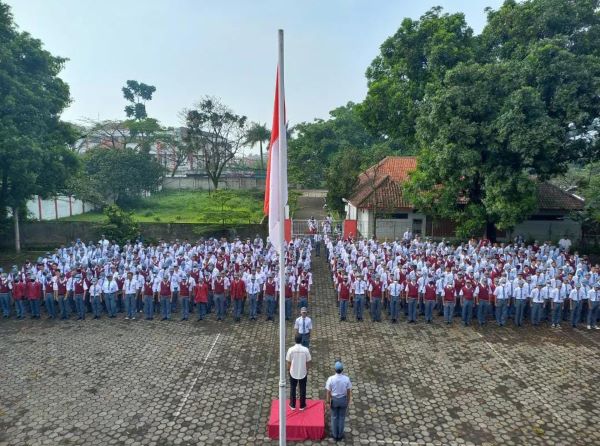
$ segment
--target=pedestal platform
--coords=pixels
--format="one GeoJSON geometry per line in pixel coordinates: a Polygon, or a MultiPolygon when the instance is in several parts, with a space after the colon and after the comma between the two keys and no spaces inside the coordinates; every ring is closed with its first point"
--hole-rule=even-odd
{"type": "MultiPolygon", "coordinates": [[[[307,408],[302,412],[298,408],[292,412],[289,406],[289,400],[286,400],[286,439],[292,441],[315,440],[320,440],[324,438],[325,434],[325,404],[323,400],[312,400],[306,399],[307,408]]],[[[274,439],[279,439],[279,400],[273,400],[271,407],[269,420],[267,429],[269,438],[274,439]]],[[[299,399],[297,404],[299,407],[299,399]]]]}

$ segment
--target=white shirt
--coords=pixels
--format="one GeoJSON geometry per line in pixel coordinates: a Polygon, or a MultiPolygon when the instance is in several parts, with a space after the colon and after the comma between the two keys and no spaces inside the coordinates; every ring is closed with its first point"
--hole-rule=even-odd
{"type": "Polygon", "coordinates": [[[116,293],[118,290],[118,286],[116,280],[110,280],[110,282],[108,279],[104,280],[102,289],[103,293],[107,294],[116,293]]]}
{"type": "Polygon", "coordinates": [[[325,389],[331,392],[332,398],[337,398],[347,396],[347,391],[352,388],[351,380],[345,375],[341,373],[337,373],[329,377],[326,382],[325,389]]]}
{"type": "Polygon", "coordinates": [[[354,291],[356,295],[364,295],[367,289],[367,283],[365,280],[361,279],[354,282],[354,291]]]}
{"type": "Polygon", "coordinates": [[[390,295],[396,297],[400,295],[402,288],[403,287],[399,284],[395,282],[394,282],[390,285],[389,289],[390,295]]]}
{"type": "Polygon", "coordinates": [[[295,344],[294,346],[288,349],[286,356],[286,361],[291,362],[290,370],[290,374],[292,378],[297,379],[303,379],[307,374],[307,363],[311,361],[311,357],[309,349],[305,347],[300,344],[295,344]]]}
{"type": "Polygon", "coordinates": [[[253,280],[251,280],[246,283],[246,290],[249,295],[259,294],[260,290],[260,285],[257,280],[251,281],[253,280]]]}
{"type": "Polygon", "coordinates": [[[509,297],[509,296],[505,289],[502,285],[498,285],[494,291],[494,296],[498,299],[502,300],[510,298],[509,297]]]}
{"type": "Polygon", "coordinates": [[[124,290],[126,295],[135,294],[136,294],[138,287],[138,281],[133,278],[131,280],[127,278],[124,282],[124,290]]]}
{"type": "Polygon", "coordinates": [[[310,333],[313,327],[312,326],[312,320],[307,316],[304,318],[301,316],[297,318],[295,322],[294,327],[298,332],[300,334],[305,334],[310,333]]]}
{"type": "Polygon", "coordinates": [[[97,283],[92,285],[90,289],[90,295],[91,297],[100,296],[100,295],[102,291],[102,286],[97,283]]]}

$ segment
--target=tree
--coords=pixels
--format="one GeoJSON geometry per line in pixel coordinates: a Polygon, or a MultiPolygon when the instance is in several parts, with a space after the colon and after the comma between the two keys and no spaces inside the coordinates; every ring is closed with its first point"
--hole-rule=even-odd
{"type": "Polygon", "coordinates": [[[125,107],[126,116],[137,121],[141,121],[147,118],[146,102],[152,99],[152,95],[157,89],[153,86],[149,85],[132,80],[128,80],[125,87],[122,88],[123,96],[130,104],[125,107]]]}
{"type": "Polygon", "coordinates": [[[156,160],[146,153],[127,148],[116,150],[99,147],[88,151],[82,157],[82,170],[72,183],[73,192],[78,198],[103,206],[114,202],[120,206],[124,206],[140,197],[145,192],[152,192],[157,190],[163,179],[164,169],[156,160]]]}
{"type": "Polygon", "coordinates": [[[566,170],[568,163],[581,157],[582,144],[568,134],[571,126],[582,129],[590,125],[600,112],[600,100],[597,94],[600,77],[600,60],[597,54],[600,34],[598,24],[597,1],[578,2],[574,15],[570,0],[531,0],[520,3],[508,1],[497,11],[488,11],[488,23],[480,36],[474,38],[458,17],[443,15],[437,10],[421,18],[420,23],[404,22],[399,33],[402,51],[389,53],[384,43],[382,54],[371,67],[369,93],[361,112],[371,127],[409,141],[411,136],[420,148],[418,167],[407,187],[408,194],[419,210],[455,221],[460,235],[480,234],[483,229],[493,240],[496,228],[509,229],[532,213],[536,206],[536,184],[566,170]],[[412,49],[405,38],[422,29],[426,23],[445,24],[427,38],[412,40],[412,49]],[[388,108],[379,107],[388,97],[402,99],[388,108]],[[434,48],[443,63],[436,63],[431,52],[434,48]],[[412,54],[426,56],[414,59],[408,58],[412,54]],[[455,26],[447,28],[449,19],[455,26]]]}
{"type": "Polygon", "coordinates": [[[0,100],[0,220],[7,217],[7,208],[11,208],[15,230],[15,249],[20,252],[19,221],[20,217],[19,210],[24,208],[26,201],[36,194],[46,197],[61,192],[69,176],[77,167],[77,157],[67,146],[75,140],[76,134],[72,126],[60,120],[60,115],[70,102],[68,85],[58,77],[67,59],[54,56],[44,49],[41,41],[32,37],[27,32],[19,32],[7,5],[0,2],[0,100]]]}
{"type": "Polygon", "coordinates": [[[350,102],[343,106],[330,111],[331,118],[327,120],[318,119],[311,123],[301,123],[293,127],[297,136],[289,141],[289,174],[290,182],[306,187],[322,187],[329,166],[337,153],[351,148],[359,150],[360,152],[367,151],[376,143],[383,142],[383,138],[373,137],[367,130],[356,111],[356,104],[350,102]]]}
{"type": "Polygon", "coordinates": [[[182,129],[167,128],[161,131],[156,137],[157,153],[160,149],[160,154],[165,160],[166,168],[170,170],[170,176],[173,177],[181,165],[190,160],[194,155],[195,151],[193,145],[186,141],[181,131],[182,129]]]}
{"type": "MultiPolygon", "coordinates": [[[[353,195],[354,190],[358,183],[358,178],[360,173],[367,170],[371,166],[376,165],[387,156],[397,153],[387,142],[375,144],[367,149],[361,150],[354,148],[349,148],[341,150],[334,154],[326,171],[325,182],[327,190],[327,202],[330,209],[338,212],[343,213],[345,208],[345,204],[343,200],[348,198],[353,195]]],[[[374,181],[377,178],[369,178],[374,181]]],[[[373,171],[368,174],[373,175],[373,171]]]]}
{"type": "Polygon", "coordinates": [[[187,129],[184,141],[190,145],[204,164],[204,168],[215,189],[218,189],[219,182],[224,169],[236,155],[246,140],[247,130],[247,120],[245,116],[235,114],[230,108],[223,104],[218,99],[207,96],[200,101],[194,109],[184,111],[187,129]]]}
{"type": "Polygon", "coordinates": [[[125,108],[126,117],[130,119],[123,122],[123,126],[127,129],[129,139],[136,144],[138,148],[145,151],[149,151],[153,142],[155,142],[156,134],[160,132],[161,128],[156,119],[148,117],[146,108],[146,104],[152,97],[156,90],[154,86],[149,85],[133,80],[128,80],[125,87],[122,88],[123,96],[129,103],[125,108]]]}
{"type": "Polygon", "coordinates": [[[360,163],[356,161],[361,159],[362,154],[358,149],[350,148],[350,149],[339,151],[333,157],[331,163],[326,172],[327,198],[328,207],[333,210],[342,213],[345,207],[343,200],[351,196],[354,188],[358,181],[358,176],[360,173],[360,163]]]}
{"type": "Polygon", "coordinates": [[[122,209],[115,205],[110,205],[105,208],[104,213],[107,217],[107,222],[103,224],[101,229],[108,239],[113,240],[120,244],[127,243],[128,241],[132,241],[139,237],[140,233],[138,224],[134,221],[132,213],[123,211],[122,209]]]}
{"type": "Polygon", "coordinates": [[[271,134],[266,125],[267,124],[253,123],[248,130],[246,137],[246,143],[253,147],[257,144],[259,144],[260,152],[260,166],[263,171],[265,168],[263,154],[263,143],[270,143],[271,134]]]}
{"type": "Polygon", "coordinates": [[[368,92],[364,101],[356,108],[369,131],[376,135],[396,140],[401,147],[414,150],[417,144],[415,123],[428,88],[436,88],[442,81],[446,71],[461,62],[470,60],[474,53],[473,30],[467,26],[463,13],[443,14],[441,7],[434,7],[417,20],[405,18],[397,32],[382,43],[380,53],[367,69],[368,92]]]}

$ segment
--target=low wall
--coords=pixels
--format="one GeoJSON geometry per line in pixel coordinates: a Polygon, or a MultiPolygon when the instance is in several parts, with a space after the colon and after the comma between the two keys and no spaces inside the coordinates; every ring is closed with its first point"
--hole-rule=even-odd
{"type": "MultiPolygon", "coordinates": [[[[47,222],[36,222],[22,223],[20,227],[21,231],[21,245],[23,249],[42,248],[51,248],[69,244],[78,238],[86,243],[98,240],[102,230],[100,224],[87,222],[51,221],[47,222]]],[[[224,236],[229,237],[254,238],[257,233],[264,238],[266,234],[266,227],[259,225],[239,225],[223,228],[217,224],[156,223],[139,223],[140,231],[144,239],[150,242],[161,239],[171,241],[176,239],[194,241],[202,237],[224,236]]],[[[12,249],[14,245],[14,237],[12,232],[0,238],[0,249],[12,249]]]]}
{"type": "Polygon", "coordinates": [[[564,220],[546,221],[536,221],[528,220],[517,225],[511,232],[513,236],[522,235],[526,240],[531,239],[537,239],[540,243],[544,241],[549,240],[556,242],[564,236],[570,238],[573,243],[578,243],[581,237],[581,224],[566,217],[564,220]]]}
{"type": "MultiPolygon", "coordinates": [[[[168,177],[163,180],[163,190],[213,190],[214,187],[211,181],[205,177],[168,177]]],[[[265,179],[256,177],[223,177],[218,184],[220,189],[256,189],[265,190],[265,179]]]]}

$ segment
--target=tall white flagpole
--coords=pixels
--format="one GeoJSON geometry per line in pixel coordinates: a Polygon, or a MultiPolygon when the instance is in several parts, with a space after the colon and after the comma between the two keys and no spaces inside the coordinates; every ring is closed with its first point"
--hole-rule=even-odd
{"type": "Polygon", "coordinates": [[[279,148],[278,167],[280,180],[278,185],[280,199],[278,212],[280,224],[278,237],[280,242],[279,263],[279,328],[280,336],[279,340],[280,368],[279,393],[279,445],[286,446],[286,381],[285,340],[286,336],[285,317],[285,244],[284,236],[286,195],[285,197],[286,184],[280,179],[286,179],[283,175],[284,170],[287,169],[287,139],[285,120],[284,67],[284,34],[282,29],[278,31],[279,43],[278,72],[278,87],[279,141],[279,148]]]}

